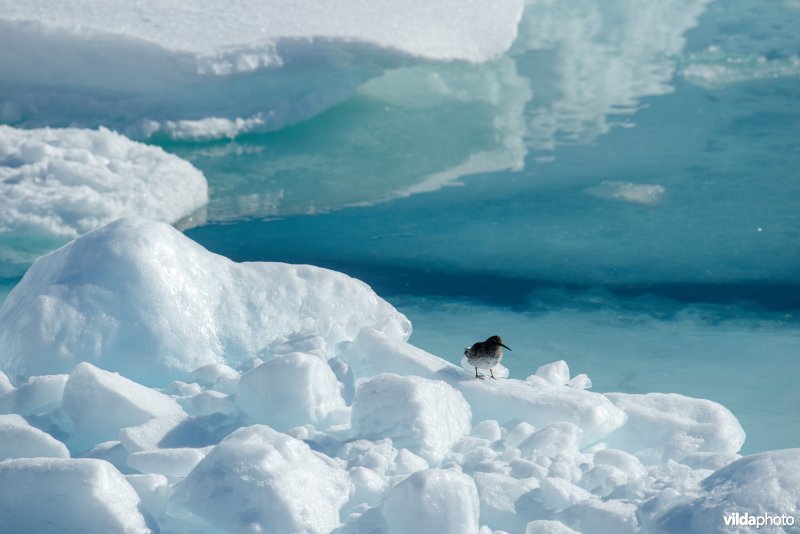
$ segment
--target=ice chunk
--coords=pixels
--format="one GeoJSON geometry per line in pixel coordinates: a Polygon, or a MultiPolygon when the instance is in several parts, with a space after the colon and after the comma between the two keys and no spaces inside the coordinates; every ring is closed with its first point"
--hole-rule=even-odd
{"type": "Polygon", "coordinates": [[[30,425],[21,416],[14,414],[0,415],[0,460],[11,458],[45,457],[66,458],[70,456],[66,446],[48,434],[30,425]]]}
{"type": "Polygon", "coordinates": [[[478,533],[480,508],[477,489],[472,478],[465,474],[450,470],[432,469],[414,473],[391,489],[388,493],[383,505],[383,515],[392,533],[405,534],[448,534],[478,533]]]}
{"type": "Polygon", "coordinates": [[[112,532],[139,534],[152,532],[139,510],[140,500],[136,492],[113,466],[105,461],[93,459],[68,459],[37,458],[10,460],[0,463],[0,515],[3,519],[3,529],[9,532],[75,532],[105,534],[112,532]]]}
{"type": "Polygon", "coordinates": [[[86,362],[76,365],[65,385],[63,400],[63,409],[74,424],[75,430],[69,444],[73,450],[82,450],[103,441],[116,438],[121,428],[139,425],[155,417],[170,416],[187,416],[180,405],[171,398],[159,392],[141,385],[117,374],[100,369],[86,362]]]}
{"type": "Polygon", "coordinates": [[[56,3],[44,10],[8,1],[0,2],[0,69],[7,73],[10,106],[2,120],[94,124],[112,119],[122,127],[140,122],[145,134],[161,130],[178,137],[234,136],[243,131],[274,129],[314,115],[351,95],[360,84],[394,64],[432,60],[488,61],[510,48],[525,3],[521,0],[507,0],[501,7],[489,9],[479,0],[350,1],[336,5],[307,0],[262,2],[245,0],[233,6],[214,0],[189,5],[176,1],[146,0],[135,6],[122,4],[111,10],[101,1],[83,2],[79,11],[64,9],[56,3]],[[190,20],[191,30],[183,27],[190,20]]]}
{"type": "Polygon", "coordinates": [[[567,385],[570,381],[570,372],[567,364],[563,359],[555,362],[541,366],[536,370],[535,375],[544,379],[551,384],[557,386],[567,385]]]}
{"type": "Polygon", "coordinates": [[[496,420],[501,424],[525,421],[537,427],[560,421],[568,421],[577,424],[583,431],[583,445],[592,444],[602,439],[621,426],[627,420],[624,412],[615,406],[603,395],[573,388],[554,387],[541,377],[533,376],[532,380],[522,381],[510,379],[497,381],[489,380],[475,380],[474,376],[440,358],[414,346],[401,339],[393,338],[372,328],[364,328],[352,343],[341,348],[337,356],[349,363],[356,377],[367,376],[382,372],[415,375],[427,378],[444,380],[460,391],[469,403],[476,420],[496,420]]]}
{"type": "Polygon", "coordinates": [[[129,466],[144,474],[151,473],[164,475],[171,478],[185,478],[206,455],[208,451],[204,449],[182,447],[141,451],[128,455],[127,462],[129,466]]]}
{"type": "Polygon", "coordinates": [[[579,534],[578,532],[568,527],[559,521],[549,520],[535,520],[527,523],[525,530],[525,534],[579,534]]]}
{"type": "Polygon", "coordinates": [[[340,392],[340,385],[330,366],[318,357],[296,352],[268,360],[254,369],[242,375],[239,383],[238,404],[252,422],[265,423],[280,431],[307,424],[323,427],[331,423],[331,417],[346,408],[340,392]]]}
{"type": "Polygon", "coordinates": [[[800,449],[785,449],[755,454],[744,457],[715,472],[701,482],[702,495],[689,503],[679,505],[668,511],[650,530],[659,534],[680,531],[689,534],[721,534],[727,532],[792,532],[797,528],[800,518],[796,518],[800,486],[800,472],[797,467],[800,463],[800,449]],[[748,528],[747,521],[753,521],[748,528]]]}
{"type": "Polygon", "coordinates": [[[88,360],[146,385],[163,385],[202,366],[225,361],[236,365],[256,356],[278,337],[299,333],[322,335],[330,346],[353,337],[365,326],[373,326],[396,338],[406,339],[410,334],[410,322],[363,283],[345,275],[321,268],[273,263],[237,263],[210,253],[167,224],[135,219],[122,219],[85,235],[37,261],[9,295],[0,310],[0,368],[13,379],[22,380],[32,375],[66,372],[78,361],[88,360]]]}
{"type": "Polygon", "coordinates": [[[418,454],[433,464],[437,464],[459,438],[469,433],[471,426],[471,412],[469,406],[460,393],[443,381],[425,379],[413,376],[402,376],[391,374],[381,374],[359,384],[352,409],[352,431],[355,436],[371,439],[390,437],[396,446],[405,447],[418,454]]]}
{"type": "Polygon", "coordinates": [[[548,384],[535,384],[529,381],[505,380],[500,385],[485,381],[470,380],[459,382],[458,387],[472,407],[474,416],[480,419],[496,419],[502,423],[517,421],[525,421],[536,427],[543,427],[554,422],[572,422],[582,430],[582,447],[601,440],[623,425],[626,419],[625,414],[601,394],[570,388],[552,386],[548,384]]]}
{"type": "Polygon", "coordinates": [[[67,375],[46,375],[31,377],[23,384],[0,399],[0,412],[6,411],[28,416],[47,412],[57,408],[61,401],[65,384],[67,380],[67,375]]]}
{"type": "Polygon", "coordinates": [[[6,374],[0,371],[0,402],[2,402],[3,397],[15,389],[8,378],[6,374]]]}
{"type": "Polygon", "coordinates": [[[122,473],[126,475],[135,472],[127,465],[127,458],[130,454],[119,441],[106,441],[98,444],[88,450],[76,455],[76,457],[85,458],[91,458],[103,460],[110,463],[122,473]]]}
{"type": "Polygon", "coordinates": [[[258,531],[277,532],[302,532],[318,533],[329,532],[339,525],[339,510],[348,499],[350,484],[349,475],[329,459],[311,450],[307,444],[262,425],[254,425],[236,431],[216,446],[176,488],[175,503],[182,504],[195,514],[221,529],[230,532],[258,531]]]}
{"type": "Polygon", "coordinates": [[[213,363],[199,368],[193,371],[192,375],[197,382],[206,387],[211,388],[223,393],[231,394],[235,393],[240,375],[237,371],[222,363],[213,363]]]}
{"type": "Polygon", "coordinates": [[[726,407],[709,400],[691,398],[676,394],[653,393],[643,394],[630,394],[614,393],[605,395],[628,415],[628,423],[608,438],[608,446],[631,452],[646,464],[664,463],[668,459],[684,461],[696,452],[728,455],[738,453],[744,442],[745,434],[739,422],[726,407]]]}
{"type": "Polygon", "coordinates": [[[207,185],[204,175],[189,163],[157,147],[135,142],[108,129],[88,130],[74,128],[58,129],[49,128],[25,130],[0,125],[0,274],[4,264],[11,270],[10,262],[19,263],[17,272],[9,270],[6,274],[21,274],[34,259],[70,240],[122,217],[137,216],[172,223],[185,219],[208,202],[207,185]]]}
{"type": "Polygon", "coordinates": [[[479,472],[474,474],[474,478],[480,499],[481,511],[480,515],[482,523],[490,525],[496,529],[501,529],[511,532],[519,532],[523,530],[526,522],[524,516],[517,512],[516,503],[525,494],[539,487],[539,481],[533,478],[516,479],[504,474],[479,472]]]}
{"type": "Polygon", "coordinates": [[[598,185],[585,189],[584,192],[595,197],[644,205],[656,205],[661,202],[665,192],[665,188],[661,185],[657,184],[642,184],[619,181],[603,181],[598,185]]]}
{"type": "Polygon", "coordinates": [[[195,421],[184,414],[177,414],[151,418],[140,425],[123,428],[119,431],[119,438],[122,444],[128,452],[132,453],[160,448],[191,447],[204,447],[217,441],[209,431],[195,421]]]}

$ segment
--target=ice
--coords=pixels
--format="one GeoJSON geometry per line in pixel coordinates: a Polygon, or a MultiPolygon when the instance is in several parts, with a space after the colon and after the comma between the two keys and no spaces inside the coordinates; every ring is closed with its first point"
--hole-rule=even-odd
{"type": "Polygon", "coordinates": [[[598,185],[585,189],[584,192],[595,197],[649,206],[656,205],[661,202],[666,190],[663,185],[655,184],[646,184],[616,181],[603,181],[598,185]]]}
{"type": "Polygon", "coordinates": [[[116,438],[120,429],[141,424],[155,417],[172,416],[187,416],[180,405],[168,396],[130,380],[121,375],[100,369],[86,362],[76,365],[70,374],[64,389],[63,409],[74,425],[74,433],[71,437],[70,445],[73,450],[79,451],[103,441],[116,438]]]}
{"type": "Polygon", "coordinates": [[[140,425],[123,428],[119,431],[119,440],[129,453],[133,453],[161,448],[190,447],[204,447],[217,441],[209,431],[194,420],[182,413],[152,418],[140,425]]]}
{"type": "Polygon", "coordinates": [[[625,411],[628,417],[628,423],[608,440],[608,445],[626,449],[633,453],[645,463],[663,463],[670,458],[690,465],[701,464],[717,455],[731,456],[739,452],[745,440],[745,434],[740,424],[727,408],[710,400],[689,398],[678,394],[649,393],[645,394],[630,394],[612,393],[606,395],[615,405],[625,411]]]}
{"type": "Polygon", "coordinates": [[[16,413],[27,416],[45,413],[57,407],[61,402],[68,375],[45,375],[32,377],[17,388],[7,392],[5,396],[0,395],[0,413],[16,413]]]}
{"type": "Polygon", "coordinates": [[[204,175],[189,163],[156,147],[138,143],[108,129],[88,130],[74,128],[25,130],[0,125],[0,276],[20,275],[35,258],[82,234],[100,227],[120,217],[135,216],[174,223],[184,220],[208,202],[207,184],[204,175]]]}
{"type": "Polygon", "coordinates": [[[69,452],[64,444],[58,441],[48,434],[36,428],[29,425],[25,419],[16,414],[0,415],[0,461],[11,458],[50,457],[57,458],[69,458],[69,452]]]}
{"type": "Polygon", "coordinates": [[[339,273],[314,267],[269,263],[237,263],[210,253],[168,225],[139,219],[122,219],[84,235],[56,251],[39,259],[6,299],[0,312],[0,368],[14,381],[34,375],[69,372],[78,361],[88,361],[149,385],[164,385],[171,379],[185,377],[201,366],[218,363],[238,364],[257,356],[279,337],[312,333],[323,337],[329,346],[354,337],[365,326],[373,326],[403,340],[411,333],[408,320],[361,282],[339,273]]]}
{"type": "Polygon", "coordinates": [[[225,531],[309,532],[314,533],[329,532],[339,524],[339,510],[348,498],[350,483],[347,473],[331,460],[311,450],[307,444],[262,425],[253,425],[234,432],[213,449],[179,485],[176,491],[176,501],[183,504],[196,515],[225,531]]]}
{"type": "Polygon", "coordinates": [[[3,528],[10,532],[79,532],[103,534],[113,532],[136,534],[148,533],[153,531],[139,510],[140,498],[124,477],[110,463],[93,459],[68,459],[34,458],[11,460],[0,462],[0,514],[3,518],[3,528]]]}
{"type": "MultiPolygon", "coordinates": [[[[714,401],[667,393],[628,394],[587,391],[591,381],[584,373],[572,378],[567,358],[544,363],[537,357],[535,374],[477,381],[473,373],[409,343],[410,323],[364,284],[332,272],[305,266],[237,264],[210,254],[162,223],[124,220],[79,239],[36,264],[0,314],[0,332],[12,336],[24,295],[47,295],[46,318],[89,336],[118,336],[118,341],[99,343],[97,364],[75,360],[79,352],[61,351],[70,339],[51,340],[50,349],[24,329],[27,342],[41,349],[26,356],[65,365],[69,375],[10,372],[17,385],[0,373],[0,406],[13,414],[0,416],[0,457],[11,459],[0,461],[0,510],[11,526],[27,524],[69,531],[256,532],[510,532],[591,532],[596,534],[722,532],[721,518],[732,513],[793,514],[800,490],[794,467],[800,457],[797,449],[740,457],[745,435],[733,413],[714,401]],[[253,325],[264,311],[245,296],[261,291],[279,303],[267,310],[278,324],[265,335],[240,355],[231,355],[233,344],[219,348],[219,359],[196,364],[186,353],[219,341],[218,335],[197,339],[203,324],[163,301],[178,299],[199,317],[209,307],[208,317],[236,333],[246,331],[236,320],[247,316],[253,325]],[[132,323],[157,315],[164,324],[185,325],[181,356],[187,358],[181,373],[152,362],[163,341],[105,323],[112,313],[132,323]],[[122,291],[110,272],[93,278],[87,274],[120,255],[127,258],[116,271],[138,290],[126,289],[116,300],[86,292],[87,279],[104,281],[108,291],[122,291]],[[36,498],[61,503],[32,518],[36,498]],[[98,508],[98,519],[88,527],[78,512],[98,508]],[[119,373],[100,368],[105,362],[116,363],[119,373]],[[23,488],[18,496],[4,489],[10,484],[23,488]],[[18,459],[24,455],[46,455],[60,458],[18,459]],[[61,312],[57,305],[71,306],[72,315],[61,312]],[[219,291],[217,300],[206,298],[211,289],[219,291]]],[[[526,358],[524,343],[514,344],[516,358],[526,358]]]]}
{"type": "Polygon", "coordinates": [[[273,358],[242,375],[239,384],[237,403],[253,423],[264,423],[280,431],[307,424],[323,427],[339,423],[335,418],[345,410],[345,404],[340,392],[340,384],[327,362],[316,356],[295,352],[273,358]]]}
{"type": "Polygon", "coordinates": [[[95,0],[82,1],[73,11],[53,2],[31,6],[7,0],[0,5],[3,42],[0,66],[18,86],[35,87],[18,93],[9,82],[0,101],[5,104],[3,120],[55,121],[94,124],[112,117],[124,126],[140,122],[146,131],[162,131],[181,136],[231,135],[253,129],[273,129],[317,113],[351,95],[360,83],[381,73],[382,67],[406,61],[444,60],[487,61],[510,48],[523,7],[522,0],[507,1],[502,8],[486,9],[484,2],[447,0],[402,2],[350,0],[344,4],[321,4],[312,0],[260,2],[247,0],[231,6],[210,0],[188,6],[177,1],[161,2],[151,0],[135,5],[120,4],[112,7],[95,0]],[[80,100],[81,91],[99,93],[97,98],[80,100]]]}
{"type": "Polygon", "coordinates": [[[548,520],[537,520],[528,522],[525,528],[525,534],[578,534],[577,532],[558,521],[548,520]]]}
{"type": "Polygon", "coordinates": [[[434,464],[438,464],[454,443],[471,430],[471,414],[470,407],[459,392],[443,381],[423,379],[419,377],[382,374],[358,384],[352,410],[352,433],[358,437],[372,439],[389,436],[397,446],[407,448],[434,464]]]}
{"type": "Polygon", "coordinates": [[[701,482],[702,494],[695,500],[675,507],[662,516],[653,530],[659,533],[680,531],[688,533],[717,533],[730,532],[733,526],[726,526],[723,518],[737,513],[741,515],[760,516],[766,521],[766,516],[772,516],[773,523],[765,527],[763,522],[756,528],[741,529],[739,525],[737,531],[756,532],[762,529],[772,532],[793,532],[797,527],[797,506],[800,493],[800,472],[797,467],[800,456],[800,449],[784,449],[756,454],[742,458],[717,471],[701,482]],[[777,523],[773,522],[775,518],[783,518],[777,523]]]}
{"type": "Polygon", "coordinates": [[[133,453],[128,456],[127,461],[129,466],[144,474],[161,474],[173,479],[185,478],[206,455],[208,451],[196,448],[182,447],[142,451],[133,453]]]}
{"type": "Polygon", "coordinates": [[[567,385],[570,381],[570,372],[567,364],[564,360],[560,360],[542,366],[537,369],[535,373],[536,376],[544,379],[551,384],[557,386],[562,386],[567,385]]]}
{"type": "Polygon", "coordinates": [[[480,525],[478,492],[472,478],[456,471],[439,469],[431,469],[414,473],[391,489],[388,493],[382,507],[382,512],[391,533],[403,534],[446,533],[456,534],[477,532],[480,525]]]}

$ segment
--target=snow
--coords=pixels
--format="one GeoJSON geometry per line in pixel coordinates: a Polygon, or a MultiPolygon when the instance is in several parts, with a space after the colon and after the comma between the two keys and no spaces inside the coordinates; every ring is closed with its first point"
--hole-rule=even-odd
{"type": "Polygon", "coordinates": [[[437,469],[415,472],[389,491],[383,504],[383,513],[391,533],[406,534],[418,533],[423,534],[431,533],[456,534],[477,532],[479,525],[479,504],[477,488],[472,478],[456,471],[437,469]]]}
{"type": "Polygon", "coordinates": [[[267,424],[282,432],[307,423],[323,427],[338,422],[334,419],[345,409],[345,403],[340,393],[341,386],[332,370],[325,360],[318,357],[296,352],[272,358],[240,377],[237,401],[242,410],[252,422],[267,424]]]}
{"type": "Polygon", "coordinates": [[[85,0],[69,7],[47,0],[31,4],[5,0],[0,3],[0,69],[7,74],[0,96],[0,121],[54,122],[96,124],[112,119],[122,126],[134,126],[144,135],[162,132],[178,138],[227,136],[256,129],[272,129],[316,114],[351,95],[361,83],[381,73],[385,67],[403,62],[450,61],[484,62],[498,56],[511,46],[523,8],[523,0],[512,0],[488,6],[479,0],[435,0],[317,2],[313,0],[237,1],[234,5],[211,0],[188,4],[177,1],[145,0],[136,4],[85,0]],[[95,98],[80,98],[87,92],[95,98]]]}
{"type": "Polygon", "coordinates": [[[175,400],[168,396],[134,382],[122,376],[98,368],[86,362],[76,365],[70,374],[64,389],[63,410],[74,424],[75,430],[71,444],[73,449],[81,450],[99,442],[116,438],[120,429],[141,424],[155,417],[173,415],[185,416],[185,412],[175,400]]]}
{"type": "Polygon", "coordinates": [[[425,379],[421,377],[380,374],[359,384],[352,408],[352,432],[354,436],[368,439],[391,438],[396,446],[407,448],[424,458],[432,464],[438,464],[456,441],[470,431],[471,412],[470,407],[459,392],[443,381],[425,379]]]}
{"type": "Polygon", "coordinates": [[[105,128],[90,130],[74,128],[55,129],[49,128],[26,130],[0,125],[0,268],[9,274],[21,274],[35,258],[82,234],[100,227],[120,217],[137,216],[172,223],[181,222],[208,203],[207,183],[203,174],[189,163],[156,147],[136,142],[105,128]]]}
{"type": "Polygon", "coordinates": [[[177,487],[175,499],[191,511],[219,528],[228,531],[308,532],[313,533],[329,532],[339,524],[339,510],[348,498],[350,482],[347,472],[322,455],[311,450],[306,443],[262,425],[254,425],[234,432],[213,449],[177,487]]]}
{"type": "Polygon", "coordinates": [[[115,468],[106,462],[92,459],[31,458],[0,462],[0,514],[3,518],[3,528],[11,532],[69,532],[102,533],[115,532],[135,534],[153,532],[139,510],[140,499],[135,491],[115,468]]]}
{"type": "Polygon", "coordinates": [[[0,415],[0,461],[11,458],[45,457],[62,458],[69,458],[69,453],[65,445],[46,433],[30,425],[20,416],[16,414],[0,415]]]}
{"type": "Polygon", "coordinates": [[[78,361],[88,361],[142,383],[165,385],[169,380],[188,377],[196,368],[215,363],[238,365],[269,350],[272,344],[313,334],[323,337],[329,352],[340,342],[353,337],[365,326],[373,326],[400,340],[411,335],[408,320],[361,282],[339,273],[310,266],[269,263],[237,263],[210,253],[167,224],[139,219],[122,219],[84,235],[56,251],[37,260],[0,308],[0,367],[14,382],[35,375],[69,372],[78,361]]]}
{"type": "Polygon", "coordinates": [[[164,223],[124,219],[79,238],[36,263],[0,311],[3,372],[0,381],[0,439],[0,509],[6,528],[96,532],[381,532],[460,532],[628,533],[723,532],[722,517],[734,513],[795,514],[800,493],[797,449],[739,456],[745,435],[734,415],[716,402],[666,393],[627,394],[590,391],[591,380],[582,372],[574,376],[564,359],[541,365],[533,376],[476,381],[473,373],[408,343],[409,322],[361,282],[324,269],[276,264],[238,264],[207,252],[164,223]],[[196,357],[204,349],[214,357],[196,357]]]}

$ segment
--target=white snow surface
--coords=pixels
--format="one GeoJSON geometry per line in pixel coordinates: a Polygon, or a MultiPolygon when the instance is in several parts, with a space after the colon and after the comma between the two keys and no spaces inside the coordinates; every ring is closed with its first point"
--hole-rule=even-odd
{"type": "Polygon", "coordinates": [[[351,339],[365,326],[374,326],[401,340],[410,336],[410,322],[363,283],[342,274],[312,266],[271,263],[237,263],[210,253],[167,224],[137,219],[122,219],[89,233],[36,261],[5,301],[0,313],[0,368],[14,381],[34,375],[69,372],[78,361],[88,361],[143,383],[164,385],[173,378],[185,378],[198,367],[216,363],[240,364],[269,350],[272,344],[313,334],[321,336],[330,351],[338,342],[351,339]]]}
{"type": "Polygon", "coordinates": [[[152,532],[138,508],[141,502],[136,492],[119,472],[107,462],[91,459],[31,458],[0,462],[0,515],[3,519],[3,529],[9,532],[38,532],[42,533],[73,532],[105,534],[111,532],[136,534],[152,532]]]}
{"type": "Polygon", "coordinates": [[[136,216],[177,224],[208,203],[208,188],[204,175],[189,163],[156,147],[136,142],[108,129],[48,128],[26,130],[0,125],[0,263],[22,264],[26,266],[37,257],[82,234],[100,227],[121,217],[136,216]]]}
{"type": "MultiPolygon", "coordinates": [[[[0,314],[3,370],[0,378],[0,452],[0,494],[0,515],[10,531],[161,532],[462,533],[517,532],[618,534],[726,532],[722,516],[739,513],[797,516],[800,499],[799,448],[739,457],[745,435],[734,415],[713,401],[666,393],[630,394],[593,392],[586,375],[573,376],[566,361],[547,362],[532,376],[477,380],[472,373],[408,343],[409,322],[363,284],[340,274],[306,266],[237,264],[207,252],[165,224],[126,219],[80,238],[34,265],[0,314]],[[98,342],[74,344],[73,331],[98,342]],[[167,361],[165,347],[183,347],[167,361]],[[221,344],[223,332],[240,343],[221,344]],[[159,337],[179,331],[179,341],[159,337]],[[48,330],[63,323],[63,333],[48,330]],[[194,358],[205,351],[214,358],[194,358]]],[[[737,527],[737,532],[759,532],[755,527],[737,527]]]]}
{"type": "Polygon", "coordinates": [[[0,122],[99,125],[113,121],[147,136],[159,131],[177,138],[233,136],[242,131],[273,129],[314,115],[350,96],[361,83],[382,73],[384,68],[399,64],[455,60],[478,63],[497,57],[511,47],[523,9],[523,0],[486,1],[478,0],[323,0],[251,0],[190,2],[147,0],[137,2],[86,0],[68,4],[47,0],[28,2],[0,0],[0,68],[7,83],[0,84],[0,122]]]}

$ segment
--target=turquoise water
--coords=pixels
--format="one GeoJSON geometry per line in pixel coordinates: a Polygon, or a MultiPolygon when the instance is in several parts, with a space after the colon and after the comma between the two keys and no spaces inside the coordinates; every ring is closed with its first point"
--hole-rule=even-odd
{"type": "MultiPolygon", "coordinates": [[[[547,12],[545,3],[529,8],[512,51],[487,65],[427,64],[390,69],[340,104],[311,119],[273,132],[207,142],[151,140],[194,163],[208,178],[211,197],[203,225],[185,232],[208,249],[240,261],[280,261],[327,266],[363,279],[410,317],[415,327],[411,342],[458,363],[464,346],[497,333],[514,349],[505,360],[513,377],[523,378],[551,360],[565,359],[574,373],[588,373],[597,391],[668,391],[715,400],[730,408],[748,432],[745,452],[800,446],[800,389],[794,384],[800,353],[800,209],[800,5],[796,2],[738,0],[727,2],[688,2],[663,14],[645,4],[578,2],[547,12]]],[[[0,284],[0,300],[15,282],[0,284]]]]}

